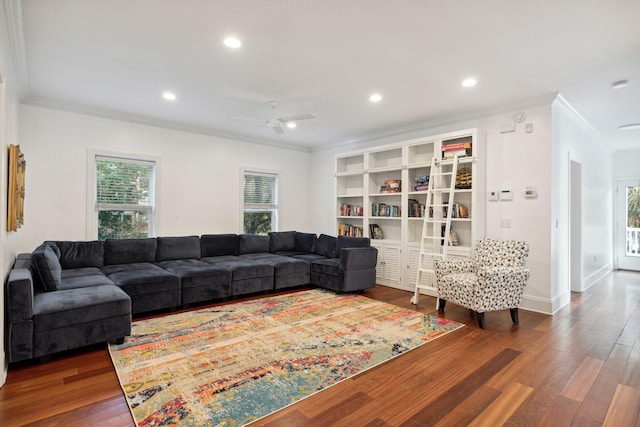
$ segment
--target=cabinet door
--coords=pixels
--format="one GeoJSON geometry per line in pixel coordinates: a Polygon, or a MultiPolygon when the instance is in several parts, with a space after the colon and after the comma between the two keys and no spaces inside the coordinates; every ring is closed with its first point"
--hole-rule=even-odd
{"type": "Polygon", "coordinates": [[[401,249],[400,246],[392,245],[385,245],[384,254],[384,259],[383,278],[385,282],[398,284],[401,280],[400,273],[401,253],[401,249]]]}
{"type": "MultiPolygon", "coordinates": [[[[405,283],[413,290],[415,289],[420,253],[420,246],[409,246],[407,249],[406,279],[408,283],[405,283]]],[[[420,284],[423,286],[428,286],[434,289],[427,290],[427,294],[434,296],[436,292],[435,283],[435,278],[433,273],[428,273],[422,272],[420,284]]],[[[423,263],[423,268],[432,268],[432,262],[431,257],[426,257],[430,259],[425,259],[423,263]]]]}
{"type": "Polygon", "coordinates": [[[400,284],[401,267],[401,249],[399,245],[394,245],[372,242],[371,246],[377,248],[378,252],[378,258],[376,266],[376,280],[378,284],[394,286],[400,284]]]}

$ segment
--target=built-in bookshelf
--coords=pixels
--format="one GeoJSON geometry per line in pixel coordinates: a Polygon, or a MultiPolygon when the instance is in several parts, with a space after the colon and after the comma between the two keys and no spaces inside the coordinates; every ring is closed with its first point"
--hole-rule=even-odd
{"type": "Polygon", "coordinates": [[[478,168],[482,163],[481,151],[482,141],[478,141],[476,129],[471,129],[390,144],[356,152],[344,153],[336,156],[336,222],[338,235],[360,235],[370,237],[372,245],[379,249],[378,258],[377,279],[378,283],[409,290],[414,290],[424,217],[429,214],[425,206],[432,159],[436,157],[446,171],[452,167],[451,153],[456,152],[459,157],[458,175],[452,208],[452,228],[457,235],[458,245],[448,249],[451,256],[465,257],[470,256],[474,242],[484,234],[484,203],[479,194],[484,194],[484,183],[479,180],[478,168]]]}

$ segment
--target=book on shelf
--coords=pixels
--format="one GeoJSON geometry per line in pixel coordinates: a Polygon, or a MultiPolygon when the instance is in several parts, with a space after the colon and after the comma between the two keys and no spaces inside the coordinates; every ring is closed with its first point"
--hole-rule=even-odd
{"type": "Polygon", "coordinates": [[[417,176],[414,178],[415,182],[415,184],[413,187],[413,191],[424,191],[428,190],[429,184],[429,176],[423,175],[421,176],[417,176]]]}
{"type": "Polygon", "coordinates": [[[371,224],[369,225],[370,229],[370,238],[373,239],[383,239],[383,233],[381,227],[377,224],[371,224]]]}
{"type": "Polygon", "coordinates": [[[393,193],[397,193],[401,192],[401,180],[393,179],[391,180],[385,180],[383,184],[380,188],[380,194],[393,193]]]}
{"type": "Polygon", "coordinates": [[[338,225],[338,235],[342,236],[357,237],[363,237],[363,227],[350,224],[344,224],[342,223],[338,225]]]}
{"type": "Polygon", "coordinates": [[[348,204],[343,204],[341,205],[340,214],[342,216],[363,216],[363,208],[360,206],[355,206],[348,204]]]}
{"type": "Polygon", "coordinates": [[[371,216],[384,217],[401,217],[401,212],[399,206],[382,203],[373,203],[371,207],[371,216]]]}
{"type": "MultiPolygon", "coordinates": [[[[468,208],[464,205],[456,203],[455,202],[452,206],[451,218],[469,218],[469,213],[468,208]]],[[[443,209],[443,217],[446,217],[448,213],[448,206],[444,206],[443,209]]]]}
{"type": "Polygon", "coordinates": [[[469,142],[463,142],[444,145],[442,147],[442,158],[445,160],[449,160],[454,158],[456,154],[460,157],[472,156],[472,144],[469,140],[469,142]]]}
{"type": "Polygon", "coordinates": [[[414,199],[409,199],[408,202],[408,213],[409,217],[424,217],[425,209],[425,205],[414,199]]]}

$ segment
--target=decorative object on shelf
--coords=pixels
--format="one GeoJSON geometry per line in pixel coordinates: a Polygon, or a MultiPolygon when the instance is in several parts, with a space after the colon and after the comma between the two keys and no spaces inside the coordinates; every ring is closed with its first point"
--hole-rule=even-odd
{"type": "Polygon", "coordinates": [[[17,231],[24,223],[24,208],[25,186],[25,174],[26,162],[23,154],[20,150],[20,146],[11,144],[9,147],[8,164],[9,168],[8,185],[7,222],[7,231],[17,231]]]}
{"type": "Polygon", "coordinates": [[[383,239],[383,234],[382,230],[378,224],[370,224],[370,238],[373,239],[383,239]]]}
{"type": "Polygon", "coordinates": [[[459,169],[456,174],[456,178],[455,189],[472,189],[472,172],[470,168],[465,167],[459,169]]]}

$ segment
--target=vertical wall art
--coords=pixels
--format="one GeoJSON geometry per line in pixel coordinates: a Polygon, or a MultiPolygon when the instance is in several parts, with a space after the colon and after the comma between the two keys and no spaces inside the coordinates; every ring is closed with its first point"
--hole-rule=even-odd
{"type": "Polygon", "coordinates": [[[19,145],[10,144],[9,149],[8,164],[9,168],[8,185],[7,218],[7,231],[17,231],[24,223],[24,208],[25,186],[25,174],[26,162],[23,154],[20,150],[19,145]]]}

